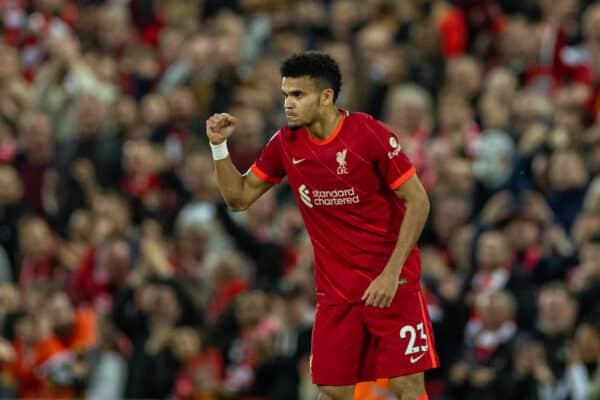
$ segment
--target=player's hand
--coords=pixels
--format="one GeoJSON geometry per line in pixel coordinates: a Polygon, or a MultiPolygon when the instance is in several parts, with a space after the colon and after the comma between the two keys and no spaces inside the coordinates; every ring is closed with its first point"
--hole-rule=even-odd
{"type": "Polygon", "coordinates": [[[226,113],[221,113],[219,114],[213,114],[206,122],[206,130],[209,141],[214,145],[222,143],[228,138],[232,135],[236,127],[237,119],[231,115],[226,113]]]}
{"type": "Polygon", "coordinates": [[[378,277],[373,280],[362,296],[361,300],[365,301],[365,306],[372,306],[382,308],[386,308],[390,306],[398,288],[398,276],[383,271],[378,277]]]}

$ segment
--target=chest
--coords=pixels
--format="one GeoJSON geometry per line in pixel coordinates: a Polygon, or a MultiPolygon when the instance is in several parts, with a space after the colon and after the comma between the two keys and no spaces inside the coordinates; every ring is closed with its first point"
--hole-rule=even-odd
{"type": "Polygon", "coordinates": [[[364,186],[376,181],[376,175],[373,163],[365,149],[359,146],[340,143],[317,147],[308,145],[294,146],[289,146],[284,153],[285,155],[284,164],[289,181],[292,186],[297,186],[304,184],[311,187],[323,189],[332,188],[339,188],[347,186],[364,186]]]}

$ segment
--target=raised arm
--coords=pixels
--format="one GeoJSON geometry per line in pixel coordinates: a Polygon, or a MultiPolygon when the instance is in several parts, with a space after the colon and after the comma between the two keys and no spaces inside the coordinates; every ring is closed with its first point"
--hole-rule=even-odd
{"type": "Polygon", "coordinates": [[[232,162],[227,151],[227,147],[226,141],[233,133],[236,127],[237,120],[229,114],[223,113],[213,115],[207,120],[206,125],[207,135],[213,151],[218,186],[221,194],[229,208],[235,211],[244,211],[265,192],[273,185],[256,177],[251,171],[242,175],[232,162]]]}

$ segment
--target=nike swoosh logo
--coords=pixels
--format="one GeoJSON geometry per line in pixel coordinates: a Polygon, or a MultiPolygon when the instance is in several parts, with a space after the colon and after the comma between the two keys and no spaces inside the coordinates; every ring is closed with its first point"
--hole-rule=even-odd
{"type": "Polygon", "coordinates": [[[410,362],[411,364],[415,364],[417,362],[426,355],[426,353],[422,353],[422,354],[416,357],[410,357],[410,362]]]}
{"type": "Polygon", "coordinates": [[[298,159],[292,158],[292,161],[294,165],[296,165],[301,163],[306,160],[304,159],[298,159]]]}

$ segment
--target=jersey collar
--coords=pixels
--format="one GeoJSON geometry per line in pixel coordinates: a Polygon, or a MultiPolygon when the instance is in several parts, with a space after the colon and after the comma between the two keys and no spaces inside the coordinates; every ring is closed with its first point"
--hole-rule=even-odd
{"type": "Polygon", "coordinates": [[[341,108],[338,110],[342,112],[342,116],[338,124],[332,134],[326,138],[321,140],[314,137],[306,130],[308,138],[311,142],[317,145],[324,145],[329,143],[333,141],[337,137],[341,130],[345,120],[349,113],[348,111],[341,108]]]}

